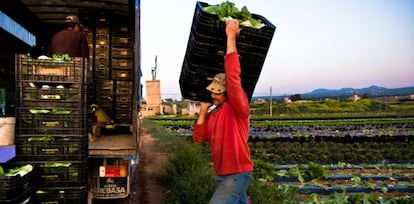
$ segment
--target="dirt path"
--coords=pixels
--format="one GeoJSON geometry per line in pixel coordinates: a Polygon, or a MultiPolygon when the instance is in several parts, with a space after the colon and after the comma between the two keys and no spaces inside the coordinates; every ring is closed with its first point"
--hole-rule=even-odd
{"type": "Polygon", "coordinates": [[[142,128],[141,132],[140,141],[140,161],[136,170],[133,180],[131,189],[132,191],[129,204],[134,204],[140,203],[145,204],[160,204],[162,200],[165,196],[167,189],[165,184],[161,181],[159,173],[161,169],[167,160],[167,157],[165,153],[162,153],[157,150],[154,143],[156,139],[149,134],[145,128],[142,128]]]}

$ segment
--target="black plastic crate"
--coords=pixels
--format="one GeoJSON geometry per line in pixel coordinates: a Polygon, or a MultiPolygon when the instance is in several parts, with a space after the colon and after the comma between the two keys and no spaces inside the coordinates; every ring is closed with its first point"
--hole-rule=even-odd
{"type": "MultiPolygon", "coordinates": [[[[45,187],[79,187],[87,185],[87,176],[88,172],[87,163],[87,158],[84,160],[80,161],[76,160],[54,161],[34,161],[30,163],[35,166],[36,166],[38,174],[38,188],[45,187]]],[[[16,162],[22,163],[27,162],[19,157],[17,157],[16,162]]]]}
{"type": "MultiPolygon", "coordinates": [[[[219,20],[217,15],[208,13],[204,11],[204,7],[210,6],[208,3],[198,1],[196,4],[195,13],[193,17],[193,23],[192,27],[200,31],[199,33],[205,34],[214,38],[225,40],[226,39],[225,30],[225,23],[219,20]],[[204,25],[205,29],[202,29],[204,25]]],[[[271,41],[273,37],[276,27],[269,21],[264,17],[260,15],[252,13],[252,17],[256,19],[260,19],[265,26],[261,29],[257,29],[249,27],[242,27],[242,30],[239,36],[244,43],[261,46],[262,47],[269,47],[271,41]]]]}
{"type": "Polygon", "coordinates": [[[130,26],[124,25],[120,25],[115,27],[112,29],[112,35],[115,36],[129,36],[133,37],[134,29],[135,28],[130,26]]]}
{"type": "Polygon", "coordinates": [[[36,203],[41,204],[47,204],[51,203],[56,204],[86,204],[88,200],[88,189],[86,185],[81,187],[65,188],[39,188],[36,192],[36,203]]]}
{"type": "Polygon", "coordinates": [[[133,69],[133,59],[131,58],[132,59],[124,58],[112,58],[112,68],[115,69],[133,69]]]}
{"type": "MultiPolygon", "coordinates": [[[[98,67],[98,66],[101,67],[109,67],[109,57],[105,56],[100,55],[102,56],[97,56],[95,60],[95,66],[98,67]]],[[[109,54],[109,49],[107,51],[109,54]]]]}
{"type": "Polygon", "coordinates": [[[133,91],[132,81],[116,81],[116,93],[119,94],[127,94],[132,95],[133,91]]]}
{"type": "Polygon", "coordinates": [[[35,195],[37,187],[36,186],[32,186],[22,192],[19,192],[17,196],[14,196],[9,199],[5,200],[1,200],[0,198],[0,203],[5,204],[9,204],[7,203],[14,204],[18,203],[31,204],[37,204],[36,199],[36,195],[35,195]]]}
{"type": "Polygon", "coordinates": [[[124,103],[131,107],[132,105],[132,95],[130,94],[116,94],[116,98],[117,104],[121,104],[124,103]]]}
{"type": "Polygon", "coordinates": [[[76,57],[69,61],[53,61],[49,59],[32,59],[29,55],[25,54],[17,54],[15,58],[16,66],[16,80],[19,81],[50,82],[67,83],[86,82],[86,77],[88,64],[86,58],[82,58],[76,57]]]}
{"type": "Polygon", "coordinates": [[[103,90],[101,89],[105,89],[110,90],[111,93],[113,91],[114,81],[112,80],[97,80],[97,88],[103,90]]]}
{"type": "MultiPolygon", "coordinates": [[[[34,191],[34,187],[37,185],[38,179],[37,174],[37,170],[36,166],[32,165],[33,166],[33,170],[22,177],[20,175],[12,176],[0,176],[0,203],[16,203],[19,201],[23,201],[30,197],[30,193],[34,191]]],[[[3,164],[0,164],[3,168],[6,173],[9,169],[13,169],[17,167],[26,165],[28,164],[16,164],[7,163],[3,164]]]]}
{"type": "Polygon", "coordinates": [[[63,88],[56,88],[56,86],[49,86],[49,84],[47,88],[44,87],[47,85],[30,87],[26,86],[26,82],[22,83],[18,83],[18,85],[16,88],[16,92],[20,94],[16,97],[17,107],[23,107],[28,108],[32,107],[37,108],[47,108],[45,109],[54,108],[85,108],[87,104],[86,105],[87,90],[85,85],[78,84],[80,87],[75,87],[60,85],[58,86],[63,88]]]}
{"type": "MultiPolygon", "coordinates": [[[[190,97],[189,99],[198,101],[199,100],[205,101],[207,97],[210,98],[210,92],[205,88],[212,82],[206,78],[213,77],[216,73],[224,72],[224,68],[220,69],[219,68],[215,69],[210,69],[211,72],[205,71],[212,67],[210,67],[199,65],[200,66],[193,65],[191,66],[197,70],[193,71],[188,69],[188,66],[184,65],[181,71],[179,82],[182,94],[185,90],[185,95],[190,97]],[[199,96],[204,96],[198,100],[196,97],[199,96]],[[194,92],[194,95],[189,93],[194,92]]],[[[247,72],[242,72],[241,75],[242,87],[250,101],[251,98],[259,76],[251,75],[247,72]]],[[[189,63],[186,61],[187,65],[189,63]]]]}
{"type": "Polygon", "coordinates": [[[102,64],[97,64],[95,67],[95,78],[98,79],[108,79],[110,78],[110,74],[108,65],[102,64]]]}
{"type": "MultiPolygon", "coordinates": [[[[95,50],[95,54],[97,62],[100,63],[104,63],[109,61],[109,46],[105,45],[97,45],[95,50]]],[[[99,35],[97,39],[98,43],[99,42],[107,43],[109,39],[109,36],[103,35],[99,35]]]]}
{"type": "Polygon", "coordinates": [[[84,135],[86,132],[86,109],[52,109],[34,108],[28,109],[18,108],[16,111],[16,135],[33,134],[42,134],[57,135],[61,134],[66,135],[84,135]]]}
{"type": "Polygon", "coordinates": [[[129,81],[132,80],[132,70],[117,69],[113,69],[112,72],[112,79],[115,80],[125,80],[129,81]]]}
{"type": "Polygon", "coordinates": [[[16,136],[16,153],[20,159],[28,161],[50,161],[57,160],[55,161],[68,160],[85,160],[88,155],[88,139],[86,135],[51,136],[39,135],[34,135],[30,136],[16,136]]]}
{"type": "MultiPolygon", "coordinates": [[[[207,55],[213,55],[218,53],[222,53],[223,55],[226,50],[225,45],[226,41],[220,41],[216,42],[212,40],[207,36],[198,34],[194,30],[191,34],[190,32],[188,48],[190,50],[193,48],[202,48],[210,50],[214,50],[216,52],[207,53],[207,55]]],[[[238,40],[236,44],[238,49],[239,54],[252,54],[260,56],[265,57],[268,51],[268,47],[264,47],[253,44],[248,44],[250,43],[243,42],[243,38],[239,36],[237,40],[238,40]]],[[[245,37],[244,37],[245,40],[247,38],[245,37]]]]}
{"type": "Polygon", "coordinates": [[[133,39],[132,37],[124,36],[112,36],[112,46],[117,47],[133,47],[133,39]]]}
{"type": "Polygon", "coordinates": [[[98,90],[98,93],[112,94],[114,89],[114,81],[112,80],[97,80],[96,83],[96,90],[98,90]]]}
{"type": "Polygon", "coordinates": [[[112,106],[112,102],[114,101],[114,97],[113,92],[109,92],[105,91],[106,92],[100,92],[100,93],[97,97],[97,102],[111,102],[111,104],[107,106],[112,106]]]}
{"type": "Polygon", "coordinates": [[[133,49],[131,48],[123,48],[113,47],[112,50],[112,57],[117,58],[133,58],[134,56],[133,49]]]}
{"type": "MultiPolygon", "coordinates": [[[[226,45],[225,22],[219,20],[217,15],[208,13],[204,11],[204,7],[209,6],[209,4],[202,2],[197,2],[194,14],[186,51],[183,63],[179,82],[181,91],[184,98],[195,100],[205,100],[210,93],[204,89],[210,83],[205,77],[211,77],[220,72],[224,72],[224,56],[226,52],[226,45]]],[[[237,48],[240,60],[242,85],[250,101],[253,94],[255,86],[258,80],[274,34],[276,27],[261,15],[255,14],[251,14],[253,18],[260,19],[265,26],[261,29],[257,29],[243,26],[237,40],[237,48]]]]}
{"type": "MultiPolygon", "coordinates": [[[[208,77],[212,77],[217,73],[225,72],[224,71],[224,64],[216,65],[212,63],[204,62],[204,64],[202,60],[203,58],[192,55],[188,55],[184,60],[183,66],[182,69],[183,73],[197,77],[197,76],[203,79],[203,80],[207,78],[208,77]]],[[[246,65],[242,67],[241,68],[241,74],[240,74],[242,81],[243,84],[256,84],[258,80],[259,76],[258,74],[253,73],[249,70],[250,66],[246,65]]]]}
{"type": "Polygon", "coordinates": [[[207,91],[196,91],[198,92],[193,91],[189,91],[186,89],[181,88],[181,93],[184,99],[185,98],[190,100],[199,101],[211,101],[211,99],[210,95],[207,91]]]}
{"type": "Polygon", "coordinates": [[[115,114],[115,118],[117,122],[123,122],[130,123],[132,119],[131,111],[127,112],[117,111],[115,114]]]}
{"type": "MultiPolygon", "coordinates": [[[[197,41],[190,36],[186,53],[185,58],[195,58],[194,61],[202,63],[206,66],[217,67],[223,67],[224,62],[225,48],[214,44],[204,43],[197,41]]],[[[252,49],[252,46],[248,47],[244,44],[237,44],[239,57],[242,71],[246,71],[252,74],[259,76],[266,57],[267,53],[263,53],[256,50],[252,49]]]]}

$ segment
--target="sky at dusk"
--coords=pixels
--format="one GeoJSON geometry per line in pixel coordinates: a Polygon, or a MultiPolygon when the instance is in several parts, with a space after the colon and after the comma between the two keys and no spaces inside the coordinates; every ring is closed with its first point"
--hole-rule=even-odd
{"type": "MultiPolygon", "coordinates": [[[[276,29],[259,79],[256,85],[254,96],[268,95],[272,86],[272,95],[289,95],[299,93],[306,93],[318,88],[338,89],[343,88],[363,88],[374,85],[391,88],[414,86],[414,0],[231,0],[239,8],[246,6],[250,12],[261,15],[275,25],[276,29]]],[[[154,65],[155,56],[158,55],[157,77],[161,82],[161,94],[163,99],[168,98],[182,99],[178,82],[186,49],[195,7],[197,1],[191,0],[170,1],[158,0],[142,0],[141,5],[141,62],[145,97],[145,81],[152,79],[151,69],[154,65]]],[[[224,1],[207,1],[201,1],[210,4],[219,4],[224,1]]]]}

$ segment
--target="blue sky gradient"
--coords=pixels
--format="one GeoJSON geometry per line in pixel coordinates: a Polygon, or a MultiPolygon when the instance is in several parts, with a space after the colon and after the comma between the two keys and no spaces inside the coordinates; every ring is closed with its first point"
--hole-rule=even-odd
{"type": "MultiPolygon", "coordinates": [[[[271,86],[273,95],[288,95],[298,93],[306,93],[318,88],[338,89],[347,87],[356,88],[362,88],[374,85],[390,88],[414,86],[414,1],[409,0],[256,0],[232,0],[237,7],[247,6],[250,12],[264,16],[277,27],[268,54],[253,96],[268,95],[271,86]]],[[[152,80],[151,69],[154,65],[154,57],[158,54],[157,79],[161,80],[161,90],[162,98],[171,98],[180,99],[181,95],[178,81],[189,35],[196,2],[192,0],[169,1],[157,0],[141,1],[142,60],[143,80],[152,80]]],[[[210,4],[218,4],[223,1],[201,1],[210,4]]]]}

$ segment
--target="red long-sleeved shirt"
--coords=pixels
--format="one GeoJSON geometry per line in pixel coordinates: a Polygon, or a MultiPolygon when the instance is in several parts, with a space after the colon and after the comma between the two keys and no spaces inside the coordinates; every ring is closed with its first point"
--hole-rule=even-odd
{"type": "Polygon", "coordinates": [[[250,157],[250,150],[248,144],[250,121],[249,103],[246,94],[242,88],[240,74],[240,64],[237,52],[225,55],[225,71],[226,77],[227,99],[219,108],[208,113],[204,124],[195,124],[193,131],[193,142],[203,142],[207,141],[209,143],[211,155],[213,160],[214,168],[216,175],[226,175],[245,172],[249,172],[253,171],[253,163],[250,157]]]}

